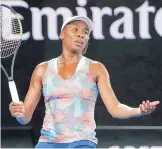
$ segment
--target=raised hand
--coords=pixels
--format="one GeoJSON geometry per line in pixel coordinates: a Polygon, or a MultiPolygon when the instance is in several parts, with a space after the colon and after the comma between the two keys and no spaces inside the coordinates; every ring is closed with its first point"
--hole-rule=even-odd
{"type": "Polygon", "coordinates": [[[141,115],[146,115],[151,113],[155,110],[156,106],[160,103],[160,101],[156,101],[150,102],[148,99],[145,103],[145,101],[141,102],[143,103],[139,105],[139,110],[140,108],[141,115]]]}

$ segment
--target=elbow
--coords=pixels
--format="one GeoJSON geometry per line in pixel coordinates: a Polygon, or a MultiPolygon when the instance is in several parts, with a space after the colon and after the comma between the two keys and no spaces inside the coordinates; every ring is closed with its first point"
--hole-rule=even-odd
{"type": "Polygon", "coordinates": [[[114,112],[109,110],[109,112],[108,110],[109,114],[113,117],[111,118],[119,119],[120,118],[119,115],[118,115],[114,112]]]}
{"type": "Polygon", "coordinates": [[[119,119],[120,119],[120,116],[112,112],[109,112],[112,117],[112,118],[119,119]]]}
{"type": "Polygon", "coordinates": [[[128,119],[130,117],[124,117],[126,116],[122,117],[124,116],[112,115],[111,115],[113,118],[118,119],[128,119]]]}
{"type": "Polygon", "coordinates": [[[130,112],[123,112],[125,111],[123,107],[122,109],[121,106],[122,108],[121,103],[118,103],[110,107],[108,108],[110,109],[107,108],[108,111],[113,118],[118,119],[126,119],[130,118],[130,112]]]}
{"type": "Polygon", "coordinates": [[[108,111],[112,117],[112,118],[117,119],[128,119],[129,117],[130,116],[123,115],[120,113],[116,112],[112,110],[113,111],[108,111]]]}
{"type": "Polygon", "coordinates": [[[115,114],[111,114],[112,118],[117,119],[128,119],[130,117],[119,115],[115,114]]]}
{"type": "Polygon", "coordinates": [[[111,114],[112,118],[118,119],[119,117],[114,114],[111,114]]]}
{"type": "Polygon", "coordinates": [[[110,109],[107,109],[108,113],[112,116],[112,118],[118,119],[122,118],[116,113],[118,112],[115,112],[114,108],[112,109],[108,108],[110,109]]]}

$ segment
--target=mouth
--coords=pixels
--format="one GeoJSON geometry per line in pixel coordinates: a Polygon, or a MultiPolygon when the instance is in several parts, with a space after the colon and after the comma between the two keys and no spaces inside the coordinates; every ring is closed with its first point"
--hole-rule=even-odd
{"type": "Polygon", "coordinates": [[[81,45],[79,46],[83,45],[83,41],[79,40],[77,40],[74,42],[78,44],[76,45],[81,45]]]}

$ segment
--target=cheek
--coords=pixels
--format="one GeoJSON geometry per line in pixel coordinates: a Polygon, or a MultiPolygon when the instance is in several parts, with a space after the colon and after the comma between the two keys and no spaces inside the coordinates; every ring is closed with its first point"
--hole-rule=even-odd
{"type": "Polygon", "coordinates": [[[85,44],[87,44],[89,40],[89,37],[85,38],[85,44]]]}
{"type": "Polygon", "coordinates": [[[66,36],[67,41],[70,41],[74,38],[73,35],[69,34],[66,36]]]}
{"type": "Polygon", "coordinates": [[[71,36],[64,36],[64,39],[63,37],[64,42],[68,43],[71,42],[72,38],[71,40],[71,36]]]}

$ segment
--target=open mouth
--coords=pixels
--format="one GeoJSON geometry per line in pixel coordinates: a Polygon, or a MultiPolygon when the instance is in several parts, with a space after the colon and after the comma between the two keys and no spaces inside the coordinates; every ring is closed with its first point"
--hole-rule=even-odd
{"type": "Polygon", "coordinates": [[[75,43],[77,43],[79,45],[83,45],[83,42],[79,40],[76,40],[75,43]]]}

